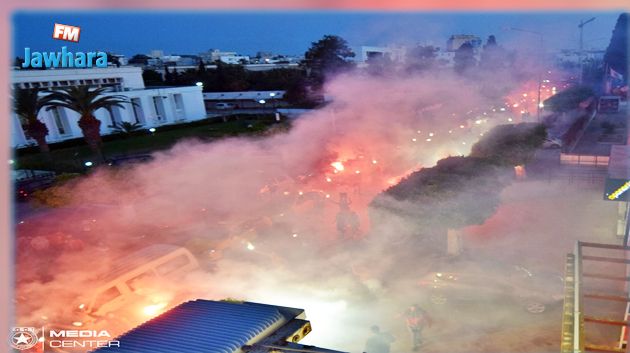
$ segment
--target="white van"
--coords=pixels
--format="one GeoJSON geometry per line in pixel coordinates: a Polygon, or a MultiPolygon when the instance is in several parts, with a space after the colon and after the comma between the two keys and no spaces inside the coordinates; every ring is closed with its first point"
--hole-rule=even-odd
{"type": "Polygon", "coordinates": [[[73,309],[74,315],[70,323],[62,323],[80,327],[105,318],[111,319],[115,317],[129,324],[135,325],[145,321],[188,299],[185,294],[173,288],[181,288],[174,284],[188,273],[200,267],[197,260],[187,249],[173,245],[159,244],[145,248],[115,261],[115,266],[103,276],[97,279],[101,284],[81,297],[73,309]]]}

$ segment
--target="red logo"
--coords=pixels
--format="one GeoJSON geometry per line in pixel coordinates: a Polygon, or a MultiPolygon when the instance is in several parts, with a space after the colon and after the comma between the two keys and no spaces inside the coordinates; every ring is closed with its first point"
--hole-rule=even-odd
{"type": "Polygon", "coordinates": [[[53,33],[53,39],[63,40],[73,42],[79,42],[80,32],[81,31],[80,27],[61,24],[55,23],[53,33]]]}

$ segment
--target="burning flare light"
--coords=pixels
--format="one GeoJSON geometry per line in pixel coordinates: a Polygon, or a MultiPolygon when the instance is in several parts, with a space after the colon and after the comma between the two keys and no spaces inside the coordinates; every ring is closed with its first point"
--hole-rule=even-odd
{"type": "Polygon", "coordinates": [[[331,164],[331,165],[335,170],[340,172],[345,170],[343,163],[339,161],[337,161],[332,163],[331,164]]]}
{"type": "Polygon", "coordinates": [[[142,310],[145,315],[152,317],[156,316],[162,312],[166,307],[168,303],[162,302],[160,303],[154,304],[146,306],[142,310]]]}

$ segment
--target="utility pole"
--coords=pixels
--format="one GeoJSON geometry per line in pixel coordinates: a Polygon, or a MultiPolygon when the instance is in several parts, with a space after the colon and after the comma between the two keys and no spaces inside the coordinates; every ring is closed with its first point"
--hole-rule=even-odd
{"type": "Polygon", "coordinates": [[[545,57],[544,46],[544,37],[543,33],[531,30],[511,27],[506,28],[510,30],[528,33],[533,34],[538,36],[540,41],[540,45],[539,50],[540,50],[539,57],[540,63],[539,63],[537,83],[537,99],[536,106],[537,112],[536,116],[537,118],[537,122],[541,122],[541,112],[542,108],[541,104],[542,74],[542,68],[544,64],[545,57]]]}
{"type": "Polygon", "coordinates": [[[580,83],[583,83],[583,70],[584,72],[583,61],[584,61],[583,56],[584,51],[583,50],[583,29],[585,25],[595,20],[595,17],[593,17],[587,20],[581,20],[579,26],[578,24],[579,31],[580,29],[579,42],[579,55],[578,55],[580,63],[580,83]]]}

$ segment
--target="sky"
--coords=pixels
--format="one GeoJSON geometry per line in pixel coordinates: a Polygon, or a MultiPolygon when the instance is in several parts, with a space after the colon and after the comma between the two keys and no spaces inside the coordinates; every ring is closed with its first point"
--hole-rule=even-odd
{"type": "Polygon", "coordinates": [[[485,13],[463,12],[385,12],[301,11],[214,11],[186,12],[164,11],[141,12],[125,11],[46,12],[22,11],[13,15],[14,40],[13,44],[14,56],[24,56],[24,47],[30,47],[32,51],[59,51],[62,46],[67,46],[69,51],[89,51],[104,50],[129,56],[139,53],[148,53],[153,49],[163,50],[165,54],[196,54],[214,48],[254,56],[259,50],[279,54],[302,55],[312,43],[327,34],[338,35],[347,40],[355,51],[364,45],[410,44],[414,43],[429,44],[444,47],[450,34],[475,34],[485,40],[492,33],[500,44],[513,48],[522,43],[539,43],[540,35],[509,29],[516,28],[542,33],[546,49],[574,49],[578,47],[579,33],[577,26],[582,19],[597,18],[584,27],[584,48],[606,49],[619,12],[505,12],[485,13]],[[70,25],[80,26],[82,30],[79,44],[52,39],[54,22],[70,25]]]}

